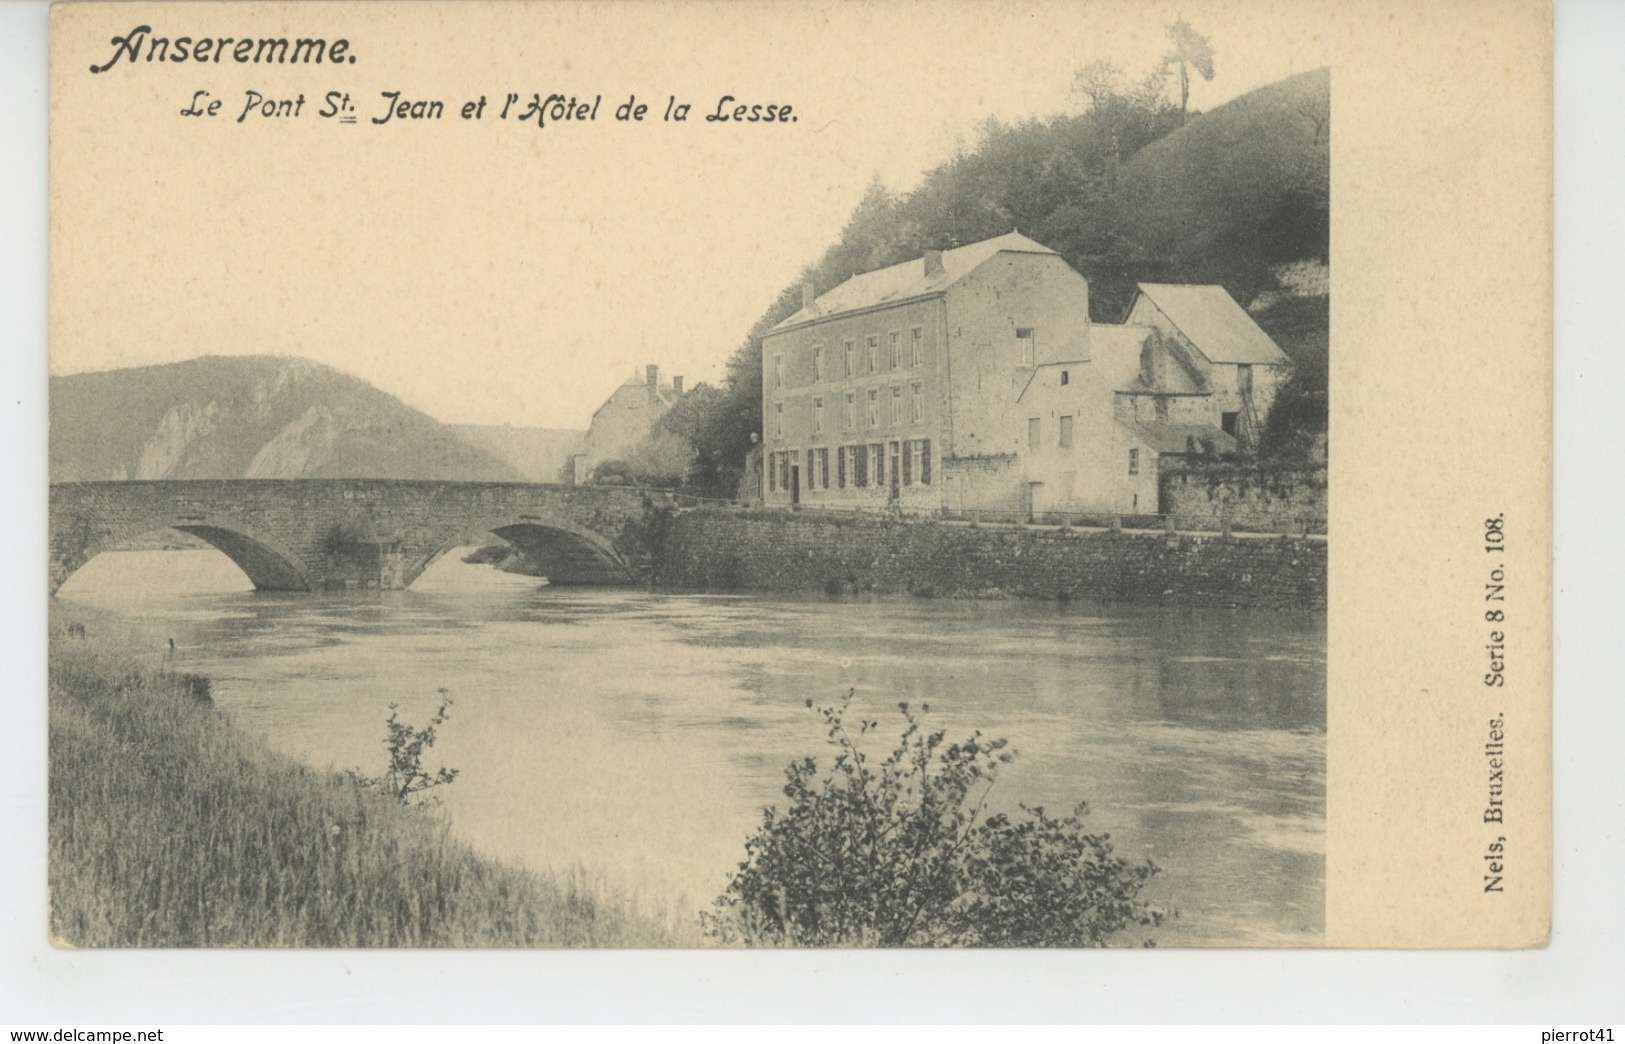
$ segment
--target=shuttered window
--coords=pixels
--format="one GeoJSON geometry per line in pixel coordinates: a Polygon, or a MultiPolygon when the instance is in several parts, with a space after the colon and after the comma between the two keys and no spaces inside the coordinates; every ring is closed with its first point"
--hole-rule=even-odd
{"type": "Polygon", "coordinates": [[[849,449],[842,446],[837,452],[837,488],[842,489],[846,488],[847,480],[847,460],[849,449]]]}
{"type": "Polygon", "coordinates": [[[920,440],[921,451],[920,478],[921,483],[930,486],[932,479],[931,441],[927,440],[920,440]]]}

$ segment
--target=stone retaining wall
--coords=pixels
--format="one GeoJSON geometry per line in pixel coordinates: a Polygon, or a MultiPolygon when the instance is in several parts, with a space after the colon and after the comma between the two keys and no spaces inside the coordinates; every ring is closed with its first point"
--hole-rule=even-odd
{"type": "Polygon", "coordinates": [[[1327,514],[1327,468],[1287,468],[1225,463],[1166,467],[1160,477],[1161,511],[1183,520],[1220,520],[1228,517],[1239,524],[1296,528],[1307,520],[1312,530],[1324,533],[1327,514]]]}
{"type": "Polygon", "coordinates": [[[1019,526],[980,526],[919,518],[691,508],[670,518],[650,570],[656,586],[690,590],[908,593],[936,597],[1027,597],[1125,603],[1285,609],[1325,609],[1327,548],[1323,540],[1049,529],[1019,526]]]}

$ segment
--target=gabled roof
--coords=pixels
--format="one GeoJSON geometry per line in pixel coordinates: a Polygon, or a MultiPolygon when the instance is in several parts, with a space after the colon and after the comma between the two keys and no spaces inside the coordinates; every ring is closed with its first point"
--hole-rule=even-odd
{"type": "Polygon", "coordinates": [[[942,252],[943,271],[930,275],[926,274],[924,258],[920,258],[855,276],[816,298],[811,309],[804,307],[775,326],[774,331],[808,322],[942,291],[997,254],[1003,252],[1055,255],[1054,251],[1016,232],[1002,236],[942,252]]]}
{"type": "MultiPolygon", "coordinates": [[[[594,413],[594,416],[612,407],[623,392],[634,391],[640,396],[646,396],[648,387],[646,377],[634,375],[619,386],[615,390],[594,413]]],[[[659,384],[656,393],[661,404],[671,406],[678,399],[674,389],[670,384],[659,384]]]]}
{"type": "Polygon", "coordinates": [[[1138,288],[1210,362],[1232,364],[1284,365],[1290,362],[1277,345],[1221,286],[1204,285],[1142,284],[1138,288]]]}
{"type": "Polygon", "coordinates": [[[1160,454],[1185,454],[1194,445],[1197,453],[1204,452],[1203,441],[1211,441],[1214,453],[1234,453],[1239,445],[1236,439],[1218,428],[1209,425],[1177,424],[1161,422],[1139,422],[1119,420],[1118,423],[1160,454]]]}

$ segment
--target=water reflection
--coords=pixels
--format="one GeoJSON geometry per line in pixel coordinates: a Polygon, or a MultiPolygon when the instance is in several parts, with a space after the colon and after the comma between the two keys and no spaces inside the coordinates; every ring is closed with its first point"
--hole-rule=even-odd
{"type": "Polygon", "coordinates": [[[1087,798],[1093,829],[1109,831],[1122,853],[1163,865],[1151,897],[1181,912],[1158,936],[1163,945],[1314,944],[1321,933],[1324,835],[1325,643],[1324,616],[1114,607],[1108,615],[1081,605],[703,596],[554,588],[445,556],[410,591],[316,596],[255,595],[221,554],[171,551],[104,554],[68,582],[60,597],[118,612],[156,644],[173,636],[186,668],[213,676],[215,700],[242,726],[316,765],[380,767],[382,721],[392,700],[410,721],[426,719],[442,686],[457,700],[436,753],[463,772],[445,798],[457,832],[492,855],[543,868],[586,868],[658,901],[702,906],[721,889],[764,805],[779,799],[784,764],[823,749],[823,736],[804,699],[831,704],[852,690],[860,713],[886,721],[897,700],[931,704],[931,719],[953,735],[975,729],[1007,737],[1020,755],[995,789],[992,808],[1039,804],[1060,812],[1087,798]]]}

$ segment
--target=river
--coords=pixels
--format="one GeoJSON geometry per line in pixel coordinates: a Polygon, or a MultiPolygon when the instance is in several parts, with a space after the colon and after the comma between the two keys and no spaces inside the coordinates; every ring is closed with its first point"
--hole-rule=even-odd
{"type": "Polygon", "coordinates": [[[1054,814],[1088,800],[1090,830],[1109,833],[1120,855],[1162,866],[1144,896],[1179,913],[1154,933],[1160,946],[1318,945],[1324,923],[1325,615],[1035,603],[703,595],[554,587],[445,556],[408,591],[316,595],[262,595],[217,551],[127,551],[100,555],[63,586],[60,599],[118,615],[160,658],[172,637],[178,667],[212,677],[216,703],[242,728],[319,767],[384,769],[383,720],[395,701],[407,722],[426,723],[444,687],[456,702],[427,763],[459,768],[457,782],[440,790],[454,833],[490,856],[539,869],[580,873],[666,909],[702,909],[722,889],[765,805],[780,800],[785,764],[829,749],[807,699],[829,706],[854,691],[854,713],[881,721],[883,737],[901,730],[897,701],[931,705],[926,720],[955,738],[974,729],[1008,739],[1018,755],[994,787],[990,808],[1041,805],[1054,814]]]}

